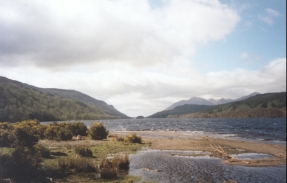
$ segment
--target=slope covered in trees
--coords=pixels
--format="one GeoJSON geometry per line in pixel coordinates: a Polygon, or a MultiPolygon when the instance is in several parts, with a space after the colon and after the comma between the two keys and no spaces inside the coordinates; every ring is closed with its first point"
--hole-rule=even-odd
{"type": "Polygon", "coordinates": [[[260,94],[249,98],[245,100],[215,106],[209,107],[201,111],[197,112],[192,112],[184,114],[178,116],[170,115],[168,117],[194,118],[214,118],[218,117],[223,118],[238,118],[261,117],[286,117],[286,92],[282,92],[278,93],[272,93],[260,94]]]}
{"type": "Polygon", "coordinates": [[[150,118],[165,118],[171,115],[173,115],[175,117],[179,115],[191,113],[195,113],[201,111],[210,107],[210,105],[202,105],[190,104],[186,104],[184,105],[178,106],[170,110],[166,110],[159,112],[156,113],[150,116],[147,117],[150,118]]]}
{"type": "Polygon", "coordinates": [[[74,99],[64,98],[54,93],[49,92],[44,89],[39,88],[8,79],[4,77],[0,77],[0,121],[4,121],[13,122],[25,120],[30,119],[37,119],[41,121],[49,121],[72,120],[80,120],[78,119],[86,120],[121,118],[127,117],[126,115],[114,114],[109,114],[99,107],[74,99]]]}

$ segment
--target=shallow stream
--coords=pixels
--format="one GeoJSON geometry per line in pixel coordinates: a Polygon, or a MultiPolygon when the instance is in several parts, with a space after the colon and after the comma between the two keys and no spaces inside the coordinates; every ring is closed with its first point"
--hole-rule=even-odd
{"type": "MultiPolygon", "coordinates": [[[[200,182],[221,183],[228,180],[234,180],[240,183],[282,183],[286,182],[286,166],[264,167],[248,167],[231,165],[227,165],[223,163],[222,159],[211,157],[207,155],[193,157],[189,155],[198,153],[196,152],[187,151],[153,150],[143,150],[145,151],[140,151],[136,154],[131,156],[130,168],[129,175],[140,176],[146,181],[156,181],[162,183],[183,183],[200,182]]],[[[252,158],[261,158],[265,155],[256,154],[258,155],[252,154],[252,158]]]]}

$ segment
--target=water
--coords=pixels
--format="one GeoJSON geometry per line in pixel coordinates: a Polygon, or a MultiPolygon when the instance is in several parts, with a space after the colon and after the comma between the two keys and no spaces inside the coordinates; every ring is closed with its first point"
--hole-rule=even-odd
{"type": "Polygon", "coordinates": [[[176,156],[171,156],[172,153],[179,153],[176,151],[146,150],[148,151],[141,151],[136,154],[131,156],[130,169],[130,175],[141,176],[146,181],[156,181],[162,183],[181,183],[202,182],[221,183],[230,180],[234,180],[240,183],[281,183],[286,182],[286,166],[262,167],[253,167],[235,166],[223,164],[221,159],[217,158],[213,158],[206,156],[198,157],[176,156]]]}
{"type": "MultiPolygon", "coordinates": [[[[162,183],[179,183],[202,182],[221,183],[228,180],[234,180],[240,183],[278,183],[286,182],[286,166],[256,167],[248,167],[223,164],[222,159],[212,158],[207,155],[198,157],[176,155],[172,156],[171,154],[182,154],[191,152],[174,151],[145,150],[131,156],[129,175],[140,176],[147,181],[156,181],[162,183]]],[[[167,131],[176,131],[181,134],[209,136],[222,137],[220,138],[242,139],[252,141],[258,141],[266,143],[278,144],[286,146],[286,118],[262,118],[240,119],[217,119],[130,119],[108,120],[101,120],[108,130],[113,131],[167,131]]],[[[243,154],[238,157],[243,159],[264,158],[269,158],[270,156],[266,154],[256,154],[243,154]]],[[[83,121],[89,128],[94,121],[83,121]]]]}
{"type": "MultiPolygon", "coordinates": [[[[201,135],[220,137],[224,138],[224,137],[236,139],[243,139],[255,141],[263,141],[267,143],[275,143],[279,144],[286,145],[286,118],[258,118],[236,119],[238,118],[230,119],[222,119],[218,118],[208,119],[172,119],[168,118],[160,119],[151,119],[148,118],[144,119],[128,119],[106,120],[101,120],[108,130],[113,131],[156,131],[163,130],[178,131],[182,133],[201,135]]],[[[91,121],[87,121],[81,120],[89,127],[95,120],[91,121]]]]}

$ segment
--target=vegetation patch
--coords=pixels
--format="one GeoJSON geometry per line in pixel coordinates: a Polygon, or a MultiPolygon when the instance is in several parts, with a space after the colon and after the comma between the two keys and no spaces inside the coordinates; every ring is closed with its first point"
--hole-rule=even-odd
{"type": "MultiPolygon", "coordinates": [[[[6,122],[0,124],[0,182],[4,179],[9,179],[15,182],[46,182],[52,180],[64,181],[69,182],[68,180],[75,182],[71,177],[76,178],[77,182],[82,182],[88,180],[91,182],[108,182],[111,180],[118,182],[131,182],[138,179],[134,177],[127,178],[126,173],[122,175],[121,170],[126,172],[129,168],[129,163],[128,154],[133,153],[140,149],[145,144],[134,143],[130,143],[126,141],[110,140],[101,140],[107,138],[108,132],[102,123],[94,123],[89,130],[82,122],[72,123],[54,123],[42,125],[36,120],[26,120],[28,121],[19,122],[11,124],[6,122]],[[90,138],[83,140],[72,140],[74,135],[88,135],[90,138]],[[107,154],[117,154],[111,159],[107,159],[107,154]]],[[[132,139],[140,139],[136,135],[132,135],[132,139]]]]}
{"type": "Polygon", "coordinates": [[[141,137],[137,136],[134,132],[133,134],[127,135],[124,140],[125,142],[134,143],[142,143],[142,141],[141,137]]]}
{"type": "Polygon", "coordinates": [[[93,157],[93,153],[90,148],[81,146],[77,146],[76,148],[75,146],[75,153],[83,157],[93,157]]]}

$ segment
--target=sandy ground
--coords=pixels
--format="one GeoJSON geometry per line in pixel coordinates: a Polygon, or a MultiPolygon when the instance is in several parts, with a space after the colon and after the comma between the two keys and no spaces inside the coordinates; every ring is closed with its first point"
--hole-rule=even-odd
{"type": "Polygon", "coordinates": [[[147,147],[150,149],[165,150],[193,150],[205,152],[210,152],[210,156],[221,157],[224,161],[224,163],[228,164],[248,166],[265,166],[286,165],[286,146],[282,145],[269,144],[256,142],[252,142],[240,140],[233,140],[225,138],[221,138],[209,137],[201,135],[191,134],[193,135],[183,134],[178,132],[162,131],[135,131],[133,132],[129,131],[127,132],[110,132],[113,134],[120,136],[124,136],[131,133],[136,133],[137,135],[142,137],[143,141],[151,144],[147,147]],[[275,156],[272,158],[257,159],[252,159],[244,160],[235,158],[232,154],[240,154],[243,153],[261,153],[275,156]]]}

